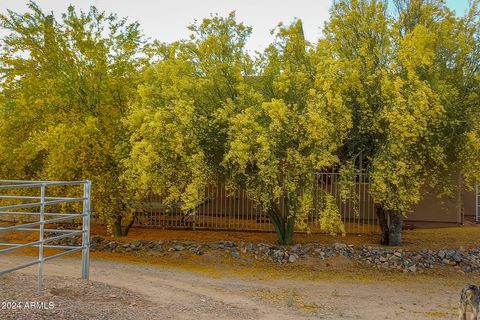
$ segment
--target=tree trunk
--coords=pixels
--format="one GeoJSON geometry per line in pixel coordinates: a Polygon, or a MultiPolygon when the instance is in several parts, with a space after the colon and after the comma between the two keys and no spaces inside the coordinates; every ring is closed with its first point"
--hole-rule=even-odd
{"type": "Polygon", "coordinates": [[[274,227],[278,237],[278,241],[277,241],[279,245],[288,245],[292,243],[293,239],[295,221],[294,217],[289,217],[281,212],[277,204],[272,204],[270,209],[267,212],[274,227]]]}
{"type": "Polygon", "coordinates": [[[292,217],[287,217],[286,221],[285,234],[284,239],[284,243],[282,244],[288,245],[292,244],[293,240],[294,230],[295,223],[295,219],[292,217]]]}
{"type": "Polygon", "coordinates": [[[114,237],[119,237],[123,235],[122,228],[122,216],[117,216],[114,223],[113,230],[114,237]]]}
{"type": "Polygon", "coordinates": [[[385,245],[396,246],[401,245],[402,241],[403,216],[401,212],[392,210],[386,210],[379,204],[376,208],[376,213],[379,219],[379,223],[381,228],[381,237],[380,244],[385,245]]]}
{"type": "Polygon", "coordinates": [[[135,212],[134,214],[132,214],[131,218],[128,224],[125,228],[124,233],[123,231],[123,236],[127,236],[136,219],[137,219],[137,216],[135,212]]]}
{"type": "Polygon", "coordinates": [[[117,216],[115,221],[114,224],[113,229],[114,237],[127,236],[137,217],[137,215],[133,214],[127,226],[125,226],[125,229],[122,229],[122,223],[123,217],[121,216],[117,216]]]}

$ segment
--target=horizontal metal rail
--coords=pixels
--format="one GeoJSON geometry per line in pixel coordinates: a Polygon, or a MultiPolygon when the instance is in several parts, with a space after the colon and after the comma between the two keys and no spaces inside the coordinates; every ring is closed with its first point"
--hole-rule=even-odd
{"type": "Polygon", "coordinates": [[[80,185],[84,185],[89,183],[91,182],[87,180],[83,181],[33,181],[13,180],[0,180],[0,183],[10,183],[21,186],[28,186],[32,185],[41,186],[42,184],[46,184],[48,186],[63,186],[80,185]]]}
{"type": "Polygon", "coordinates": [[[41,263],[40,262],[39,260],[35,260],[35,261],[30,262],[19,265],[8,269],[0,270],[0,276],[1,276],[8,273],[15,271],[31,266],[41,263]]]}
{"type": "Polygon", "coordinates": [[[0,276],[12,272],[28,267],[39,264],[43,264],[45,262],[64,255],[80,251],[85,249],[82,247],[79,247],[72,249],[50,256],[45,257],[41,260],[37,260],[22,264],[18,266],[3,270],[0,271],[0,276]]]}
{"type": "Polygon", "coordinates": [[[18,230],[16,229],[20,228],[24,228],[36,226],[42,226],[46,224],[48,224],[70,220],[76,217],[80,217],[85,216],[82,214],[72,214],[66,217],[56,218],[55,218],[42,221],[27,223],[19,225],[7,227],[0,227],[0,233],[2,232],[18,230]]]}
{"type": "Polygon", "coordinates": [[[41,186],[45,184],[39,183],[31,183],[27,184],[23,184],[5,185],[0,185],[0,189],[20,189],[34,187],[43,187],[41,186]]]}
{"type": "MultiPolygon", "coordinates": [[[[44,248],[61,249],[68,249],[79,248],[81,247],[75,246],[57,245],[44,245],[44,248]]],[[[14,247],[18,246],[18,244],[0,243],[0,246],[9,246],[14,247]]],[[[38,247],[41,245],[35,245],[31,247],[38,247]]]]}
{"type": "MultiPolygon", "coordinates": [[[[1,214],[10,215],[27,215],[36,216],[41,215],[41,213],[39,212],[18,212],[4,211],[0,211],[0,216],[1,214]]],[[[42,214],[45,215],[43,216],[64,216],[71,215],[74,213],[48,213],[46,212],[42,214]]]]}
{"type": "Polygon", "coordinates": [[[0,275],[38,264],[38,291],[41,295],[43,284],[43,268],[44,262],[60,257],[67,254],[82,251],[82,277],[87,280],[89,276],[89,267],[90,203],[91,185],[90,181],[32,181],[10,180],[0,180],[0,191],[12,189],[25,189],[29,190],[35,188],[40,188],[40,196],[28,194],[26,195],[0,195],[0,200],[8,200],[8,205],[0,206],[0,215],[15,216],[27,216],[38,218],[38,221],[29,222],[11,226],[0,227],[0,232],[11,232],[15,231],[32,232],[36,232],[39,236],[39,240],[28,243],[0,243],[0,247],[8,247],[0,250],[0,254],[4,254],[28,248],[38,248],[38,259],[34,261],[29,262],[4,270],[0,270],[0,275]],[[46,187],[57,186],[74,186],[77,185],[83,185],[83,197],[46,196],[46,187]],[[76,213],[46,212],[46,207],[58,204],[72,203],[73,202],[80,202],[82,206],[82,213],[76,213]],[[77,218],[82,218],[82,230],[70,230],[55,228],[45,228],[45,225],[76,219],[77,218]],[[56,241],[77,236],[81,236],[81,246],[54,244],[47,244],[53,241],[56,241]],[[49,249],[66,250],[49,256],[45,256],[44,249],[49,249]],[[10,211],[18,208],[39,208],[39,212],[10,211]],[[14,201],[18,202],[23,200],[39,200],[37,202],[9,204],[14,201]],[[53,235],[50,233],[58,233],[61,235],[53,235]],[[49,237],[45,237],[45,233],[49,234],[49,237]],[[49,219],[44,219],[47,217],[54,217],[49,219]]]}
{"type": "MultiPolygon", "coordinates": [[[[41,197],[39,196],[17,196],[13,195],[15,196],[0,196],[0,199],[41,199],[41,197]]],[[[75,199],[77,198],[59,197],[45,197],[46,200],[64,200],[75,199]]]]}
{"type": "Polygon", "coordinates": [[[54,200],[41,202],[29,203],[13,205],[5,206],[0,206],[0,210],[4,210],[21,208],[25,208],[38,207],[45,206],[62,203],[77,202],[79,202],[87,200],[86,198],[70,198],[66,200],[54,200]]]}
{"type": "Polygon", "coordinates": [[[84,250],[85,247],[76,247],[78,248],[68,250],[60,253],[54,254],[55,255],[45,257],[43,260],[44,261],[52,260],[53,259],[64,255],[76,252],[84,250]]]}
{"type": "MultiPolygon", "coordinates": [[[[51,233],[55,232],[56,233],[70,233],[75,232],[78,230],[60,229],[45,229],[42,231],[46,232],[51,233]]],[[[20,228],[15,230],[16,231],[33,231],[37,232],[41,231],[39,228],[20,228]]]]}
{"type": "Polygon", "coordinates": [[[15,250],[27,248],[32,247],[36,245],[42,244],[44,242],[39,240],[34,242],[22,244],[18,244],[14,247],[0,250],[0,254],[2,254],[14,251],[15,250]]]}
{"type": "Polygon", "coordinates": [[[74,232],[57,236],[44,239],[41,241],[37,241],[29,243],[21,244],[17,244],[13,247],[5,249],[0,250],[0,254],[9,252],[22,248],[34,247],[34,246],[57,240],[59,240],[70,237],[73,235],[77,234],[81,234],[84,232],[82,231],[76,231],[78,232],[74,232]]]}

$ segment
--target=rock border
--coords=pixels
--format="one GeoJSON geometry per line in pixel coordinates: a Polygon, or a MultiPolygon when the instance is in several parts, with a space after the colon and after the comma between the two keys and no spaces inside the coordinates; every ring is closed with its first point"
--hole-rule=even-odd
{"type": "MultiPolygon", "coordinates": [[[[188,250],[194,254],[201,255],[208,251],[219,250],[229,252],[230,256],[236,259],[252,258],[261,261],[269,261],[279,264],[295,263],[300,259],[305,259],[310,257],[323,260],[336,256],[342,256],[369,266],[384,269],[399,270],[405,272],[415,273],[441,266],[451,267],[461,273],[480,272],[480,247],[468,250],[463,248],[453,249],[409,251],[384,247],[377,247],[336,243],[332,245],[327,245],[315,243],[311,244],[297,244],[290,246],[284,246],[262,243],[255,244],[242,241],[195,242],[187,241],[160,241],[138,240],[130,242],[108,239],[101,236],[91,236],[91,251],[118,252],[116,253],[128,252],[132,253],[143,252],[164,256],[170,253],[188,250]]],[[[56,242],[56,244],[67,245],[81,245],[81,238],[69,238],[56,242]]]]}

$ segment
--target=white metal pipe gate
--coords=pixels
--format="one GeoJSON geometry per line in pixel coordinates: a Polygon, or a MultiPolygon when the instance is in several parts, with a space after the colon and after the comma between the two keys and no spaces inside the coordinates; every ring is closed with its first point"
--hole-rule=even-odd
{"type": "Polygon", "coordinates": [[[0,247],[9,247],[0,251],[0,255],[30,247],[38,247],[38,259],[4,270],[0,270],[0,276],[24,268],[38,264],[38,293],[42,295],[43,281],[43,266],[45,262],[73,252],[82,251],[82,279],[89,279],[89,273],[90,203],[91,181],[32,181],[10,180],[0,180],[0,201],[20,201],[28,203],[11,204],[0,206],[0,217],[5,216],[38,218],[38,220],[11,226],[0,227],[0,233],[20,231],[31,231],[39,233],[39,240],[28,243],[0,243],[0,247]],[[70,186],[83,186],[83,195],[79,197],[69,197],[47,196],[47,187],[68,187],[70,186]],[[45,225],[53,224],[81,218],[82,222],[82,230],[71,230],[61,229],[57,227],[46,229],[45,225]],[[60,205],[68,203],[79,203],[81,207],[81,213],[49,212],[48,208],[56,208],[60,205]],[[81,234],[82,242],[81,246],[65,245],[48,245],[45,243],[73,237],[81,234]],[[48,256],[44,253],[45,248],[52,249],[61,249],[66,251],[48,256]],[[37,195],[26,195],[19,193],[27,190],[38,190],[37,195]],[[45,233],[55,235],[45,238],[45,233]],[[6,195],[9,191],[12,194],[6,195]]]}

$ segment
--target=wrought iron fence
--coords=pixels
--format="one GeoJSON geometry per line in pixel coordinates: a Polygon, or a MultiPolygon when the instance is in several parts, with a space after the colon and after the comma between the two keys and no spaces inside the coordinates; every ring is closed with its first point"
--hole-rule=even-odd
{"type": "Polygon", "coordinates": [[[475,185],[475,191],[474,189],[475,195],[475,221],[478,223],[480,223],[480,190],[478,182],[476,182],[475,185]]]}
{"type": "Polygon", "coordinates": [[[89,279],[89,245],[90,223],[90,197],[91,185],[90,181],[72,181],[68,182],[62,181],[34,181],[0,180],[0,217],[17,217],[13,219],[0,219],[13,224],[21,220],[20,224],[0,227],[0,233],[13,232],[38,232],[38,240],[27,243],[14,243],[10,242],[0,243],[0,247],[9,247],[0,251],[0,255],[31,247],[38,247],[38,259],[0,271],[0,276],[29,266],[38,265],[38,293],[42,294],[43,278],[43,268],[44,262],[57,258],[63,255],[80,251],[82,252],[82,278],[89,279]],[[67,188],[71,186],[82,186],[83,195],[79,197],[68,197],[52,195],[48,196],[46,191],[56,188],[67,188]],[[63,239],[82,235],[82,246],[52,245],[46,244],[63,239]],[[81,230],[69,230],[55,227],[57,223],[74,220],[81,219],[81,230]],[[59,249],[64,251],[47,256],[44,249],[59,249]],[[78,209],[82,213],[75,213],[65,211],[69,209],[78,209]],[[46,228],[50,225],[54,226],[46,228]]]}
{"type": "MultiPolygon", "coordinates": [[[[183,212],[179,206],[167,206],[162,203],[162,199],[157,196],[151,196],[139,205],[136,226],[168,228],[175,229],[202,229],[248,231],[270,231],[274,230],[269,218],[259,205],[249,198],[246,192],[240,188],[229,192],[223,183],[218,182],[209,186],[206,191],[204,202],[197,207],[194,215],[183,212]]],[[[369,183],[367,174],[360,173],[355,176],[352,187],[348,189],[346,194],[341,191],[338,173],[318,173],[314,188],[315,193],[318,197],[325,194],[329,194],[333,196],[337,204],[347,233],[371,233],[378,232],[378,222],[375,214],[374,203],[369,191],[369,183]]],[[[317,233],[323,233],[319,218],[321,214],[320,209],[318,208],[310,213],[307,219],[308,232],[317,233]]]]}

